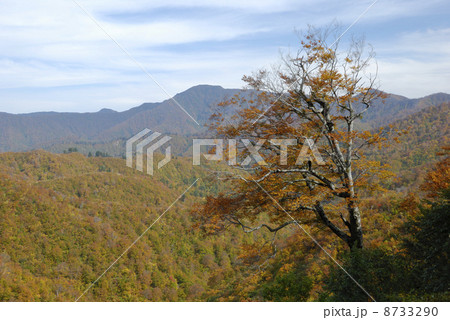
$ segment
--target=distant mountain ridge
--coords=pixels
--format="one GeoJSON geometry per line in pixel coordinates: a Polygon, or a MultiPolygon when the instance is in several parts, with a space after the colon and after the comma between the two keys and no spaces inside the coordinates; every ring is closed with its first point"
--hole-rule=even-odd
{"type": "MultiPolygon", "coordinates": [[[[174,96],[175,100],[195,119],[199,122],[199,126],[171,99],[158,103],[146,103],[126,111],[119,112],[106,108],[94,113],[73,113],[41,112],[26,114],[17,114],[0,113],[0,152],[44,149],[55,152],[60,152],[68,146],[82,146],[91,145],[89,151],[93,148],[111,150],[111,154],[117,155],[125,140],[145,128],[176,136],[183,137],[200,134],[205,131],[204,125],[214,111],[214,107],[223,100],[241,92],[239,89],[225,89],[219,86],[198,85],[174,96]]],[[[450,94],[438,93],[419,99],[410,99],[401,96],[389,94],[383,104],[380,100],[373,108],[369,109],[362,122],[368,124],[373,127],[382,125],[405,117],[432,105],[436,105],[450,100],[450,94]]]]}
{"type": "Polygon", "coordinates": [[[123,112],[119,112],[109,109],[104,109],[94,113],[71,113],[41,112],[26,114],[17,114],[0,113],[0,152],[11,151],[26,151],[40,148],[49,149],[56,144],[81,143],[103,143],[130,137],[146,127],[150,129],[168,134],[181,135],[189,135],[201,132],[204,128],[203,125],[212,113],[211,108],[222,100],[239,92],[239,89],[225,89],[219,86],[198,85],[174,96],[175,100],[202,125],[198,125],[171,99],[158,103],[145,103],[139,106],[123,112]]]}
{"type": "Polygon", "coordinates": [[[374,108],[370,108],[364,116],[361,122],[370,123],[374,126],[378,126],[385,125],[395,120],[399,120],[424,109],[431,106],[437,106],[445,102],[450,101],[450,94],[442,93],[436,93],[421,98],[411,99],[398,95],[392,94],[388,94],[384,101],[378,101],[374,108]]]}

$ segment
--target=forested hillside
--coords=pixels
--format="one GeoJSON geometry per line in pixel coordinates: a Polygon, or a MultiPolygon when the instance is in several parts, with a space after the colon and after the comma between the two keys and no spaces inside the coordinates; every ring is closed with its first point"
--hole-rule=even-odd
{"type": "Polygon", "coordinates": [[[207,179],[208,171],[193,170],[190,160],[180,158],[173,161],[154,178],[127,168],[123,159],[103,158],[87,158],[80,154],[56,155],[41,151],[26,153],[5,153],[0,156],[0,301],[73,301],[149,226],[153,223],[186,188],[198,178],[203,178],[175,205],[148,232],[99,282],[83,299],[99,301],[158,301],[207,300],[205,293],[228,279],[237,276],[235,266],[241,253],[240,245],[253,242],[253,236],[246,236],[236,231],[217,237],[206,238],[193,227],[192,217],[187,214],[194,203],[201,200],[204,195],[217,192],[223,185],[207,179]]]}
{"type": "Polygon", "coordinates": [[[450,133],[449,129],[450,115],[450,103],[443,103],[438,105],[425,108],[418,112],[408,116],[404,119],[392,122],[389,130],[406,131],[399,139],[398,142],[393,141],[389,146],[380,150],[375,150],[371,157],[389,165],[392,171],[396,174],[396,178],[390,186],[392,188],[399,188],[404,191],[408,190],[415,189],[423,182],[423,178],[426,172],[435,162],[437,158],[436,154],[440,151],[442,147],[450,144],[450,133]]]}
{"type": "MultiPolygon", "coordinates": [[[[41,150],[25,153],[2,153],[0,157],[0,301],[73,301],[197,178],[202,179],[153,226],[81,300],[88,301],[246,301],[363,300],[367,298],[357,291],[352,297],[346,292],[356,290],[336,269],[328,257],[299,229],[293,226],[279,234],[275,242],[278,252],[274,255],[269,232],[246,234],[238,228],[230,228],[218,233],[199,222],[196,207],[207,197],[229,189],[211,173],[218,168],[193,167],[190,159],[178,157],[152,177],[127,168],[123,159],[96,157],[89,158],[77,153],[56,155],[41,150]]],[[[378,283],[364,283],[383,300],[443,299],[442,293],[436,295],[424,294],[401,286],[402,278],[397,282],[388,281],[393,275],[408,274],[395,255],[404,253],[402,243],[409,237],[403,225],[418,214],[420,200],[426,194],[418,189],[426,173],[442,156],[436,155],[448,136],[448,103],[435,107],[430,107],[403,120],[393,123],[393,128],[409,130],[392,148],[371,155],[376,159],[390,163],[396,176],[386,181],[386,190],[365,196],[362,205],[367,247],[366,252],[354,261],[343,255],[344,243],[322,232],[324,226],[318,223],[306,228],[333,256],[345,262],[355,277],[361,277],[362,283],[367,272],[379,272],[378,283]],[[375,269],[358,270],[361,263],[375,269]],[[387,263],[393,268],[382,273],[387,263]]]]}
{"type": "MultiPolygon", "coordinates": [[[[326,227],[316,215],[301,216],[302,229],[293,224],[273,235],[269,229],[286,220],[264,194],[248,207],[268,204],[266,211],[248,218],[250,224],[268,223],[269,227],[254,233],[242,226],[237,227],[202,215],[202,204],[208,205],[215,196],[229,194],[236,186],[215,171],[233,171],[227,165],[211,162],[201,167],[192,165],[192,159],[178,156],[189,151],[193,130],[188,118],[169,101],[158,104],[146,104],[122,113],[106,110],[93,114],[64,114],[0,115],[1,150],[34,148],[37,144],[60,154],[41,150],[22,153],[0,153],[0,301],[75,301],[135,240],[139,239],[80,300],[93,301],[367,301],[368,297],[342,274],[324,250],[343,264],[356,279],[379,300],[448,300],[448,288],[439,284],[449,282],[444,261],[448,261],[448,149],[441,149],[449,143],[449,109],[448,94],[438,94],[413,100],[389,94],[384,104],[379,99],[357,125],[365,128],[362,137],[387,137],[380,149],[372,148],[365,155],[368,165],[361,168],[369,173],[372,167],[390,168],[374,188],[362,186],[358,196],[365,241],[364,249],[353,255],[346,253],[346,243],[326,231],[326,227]],[[127,167],[123,158],[125,139],[145,127],[172,133],[173,160],[152,177],[127,167]],[[426,253],[428,245],[438,249],[430,260],[426,253]],[[422,240],[432,231],[437,237],[422,240]],[[319,247],[304,231],[308,232],[323,248],[319,247]],[[181,194],[198,179],[186,195],[181,194]],[[152,225],[163,212],[163,217],[152,225]],[[139,238],[150,225],[149,231],[139,238]]],[[[208,109],[210,105],[238,91],[209,86],[198,86],[175,97],[202,121],[206,122],[213,110],[208,109]]],[[[326,209],[333,209],[329,222],[343,225],[347,223],[335,201],[326,199],[326,209]]],[[[222,202],[216,211],[233,213],[241,208],[222,202]]],[[[249,188],[241,199],[243,204],[254,192],[249,188]]],[[[267,113],[277,112],[278,105],[267,113]]]]}
{"type": "Polygon", "coordinates": [[[450,101],[450,95],[445,93],[437,93],[418,99],[409,99],[405,97],[393,94],[389,94],[383,99],[378,102],[374,107],[369,109],[362,119],[363,123],[371,123],[372,126],[376,127],[388,124],[396,120],[402,119],[408,116],[418,112],[430,106],[437,106],[445,102],[450,101]]]}

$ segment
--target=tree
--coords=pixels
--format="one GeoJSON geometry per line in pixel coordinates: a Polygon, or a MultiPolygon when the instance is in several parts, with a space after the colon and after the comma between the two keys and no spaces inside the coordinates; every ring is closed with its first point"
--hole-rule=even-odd
{"type": "Polygon", "coordinates": [[[420,214],[406,224],[406,231],[412,236],[404,238],[403,243],[406,253],[410,260],[414,262],[413,269],[414,281],[410,282],[415,284],[417,289],[427,293],[448,292],[448,286],[450,282],[450,270],[448,262],[450,255],[450,222],[449,218],[450,206],[450,187],[445,190],[441,190],[442,194],[441,198],[429,203],[430,207],[421,207],[420,214]]]}
{"type": "Polygon", "coordinates": [[[410,282],[414,282],[417,288],[427,293],[448,292],[448,286],[450,279],[450,272],[448,264],[450,253],[450,222],[449,218],[450,206],[450,163],[449,146],[444,146],[438,155],[445,157],[435,164],[434,168],[427,173],[425,181],[420,188],[427,192],[426,197],[419,209],[419,214],[412,215],[410,219],[404,226],[404,232],[410,236],[403,238],[403,246],[410,261],[413,261],[413,273],[415,280],[410,282]]]}
{"type": "Polygon", "coordinates": [[[214,197],[209,197],[197,213],[203,222],[218,229],[230,224],[240,226],[246,233],[264,228],[275,233],[289,225],[305,223],[314,226],[324,225],[347,244],[349,248],[363,248],[363,229],[361,223],[360,200],[357,190],[378,188],[378,179],[383,178],[384,167],[373,161],[368,161],[363,152],[368,147],[381,146],[386,140],[384,128],[374,132],[357,130],[358,120],[373,105],[373,101],[384,96],[375,87],[376,76],[367,73],[367,69],[374,56],[372,51],[366,52],[366,46],[363,40],[353,40],[346,52],[339,51],[339,38],[329,46],[327,40],[332,32],[312,28],[303,36],[297,56],[284,56],[279,67],[270,70],[261,70],[250,76],[243,76],[248,89],[219,105],[224,109],[212,116],[210,127],[218,137],[245,141],[246,146],[229,144],[226,150],[229,158],[235,151],[239,159],[247,159],[252,148],[264,155],[249,165],[245,160],[237,167],[246,174],[246,181],[229,176],[235,182],[232,192],[214,197]],[[321,154],[323,162],[316,161],[306,153],[315,148],[321,154]],[[253,226],[259,216],[269,216],[270,223],[253,226]],[[228,120],[229,108],[235,113],[228,120]]]}
{"type": "MultiPolygon", "coordinates": [[[[368,248],[349,253],[345,252],[340,257],[344,267],[367,291],[376,293],[377,301],[447,301],[449,296],[448,285],[450,281],[450,272],[448,264],[450,252],[450,228],[449,211],[450,189],[448,185],[449,175],[449,166],[448,145],[438,155],[446,157],[435,164],[433,169],[428,171],[425,182],[421,185],[420,189],[427,191],[426,198],[419,201],[410,194],[402,202],[400,206],[401,215],[409,218],[396,230],[400,241],[400,251],[391,246],[381,245],[375,248],[368,248]]],[[[325,291],[321,299],[337,301],[366,301],[366,296],[361,290],[357,290],[354,283],[345,281],[347,276],[340,268],[332,265],[331,271],[325,278],[325,291]]]]}
{"type": "Polygon", "coordinates": [[[432,199],[438,198],[440,196],[440,192],[447,190],[450,186],[450,146],[443,146],[441,152],[436,155],[445,157],[435,165],[434,170],[431,170],[427,173],[424,184],[421,186],[421,190],[427,192],[427,198],[432,199]]]}
{"type": "MultiPolygon", "coordinates": [[[[410,273],[404,260],[382,248],[364,248],[364,249],[351,252],[344,252],[340,258],[343,263],[343,268],[348,272],[369,292],[375,293],[377,301],[402,301],[401,294],[405,294],[409,290],[410,282],[410,273]]],[[[367,296],[363,291],[358,288],[354,282],[348,280],[347,275],[339,268],[335,265],[331,265],[330,273],[326,276],[324,288],[321,299],[326,301],[359,302],[367,301],[367,296]]]]}
{"type": "Polygon", "coordinates": [[[274,279],[263,284],[259,292],[264,300],[265,301],[293,301],[291,302],[307,301],[311,291],[313,283],[312,279],[307,274],[300,266],[295,269],[285,274],[276,275],[274,279]]]}

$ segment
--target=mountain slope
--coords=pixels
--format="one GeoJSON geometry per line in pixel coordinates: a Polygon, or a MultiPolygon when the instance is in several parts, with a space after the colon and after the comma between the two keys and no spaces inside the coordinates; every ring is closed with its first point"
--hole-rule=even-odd
{"type": "Polygon", "coordinates": [[[393,94],[388,94],[386,98],[382,101],[377,101],[373,108],[370,108],[364,116],[362,120],[363,123],[370,123],[372,127],[376,127],[385,125],[395,120],[399,120],[430,106],[436,106],[446,102],[450,101],[450,94],[442,93],[436,93],[422,98],[414,99],[409,99],[405,97],[393,94]]]}
{"type": "Polygon", "coordinates": [[[117,112],[108,109],[104,109],[96,113],[61,113],[51,112],[13,115],[15,114],[0,113],[0,152],[11,151],[24,151],[42,148],[47,149],[59,144],[78,143],[102,143],[114,141],[118,139],[126,139],[147,127],[153,130],[169,134],[192,134],[200,132],[204,129],[203,125],[211,113],[211,107],[227,97],[239,93],[238,89],[225,89],[219,86],[200,85],[178,94],[174,97],[181,106],[199,122],[200,126],[195,123],[183,110],[170,99],[160,103],[147,103],[124,112],[117,112]]]}
{"type": "Polygon", "coordinates": [[[193,219],[187,212],[207,194],[223,191],[225,184],[201,179],[175,205],[170,204],[198,178],[205,178],[208,172],[192,166],[189,159],[175,159],[153,177],[127,168],[124,160],[112,158],[89,158],[77,153],[58,155],[42,151],[35,151],[26,153],[0,153],[0,301],[75,301],[87,287],[149,227],[170,205],[170,210],[121,258],[81,300],[88,301],[193,301],[207,300],[206,291],[215,289],[211,280],[223,275],[217,273],[223,269],[224,277],[234,278],[239,272],[232,266],[237,263],[242,242],[252,243],[254,238],[235,229],[225,237],[204,238],[198,231],[193,229],[193,219]]]}
{"type": "MultiPolygon", "coordinates": [[[[219,86],[199,85],[176,95],[174,99],[201,125],[197,125],[172,99],[157,103],[147,103],[123,112],[116,112],[107,108],[95,113],[62,113],[50,112],[14,115],[0,112],[0,152],[11,151],[24,151],[42,149],[60,153],[69,148],[76,147],[85,154],[98,150],[117,156],[123,154],[123,147],[126,140],[138,132],[146,128],[175,136],[184,137],[201,134],[205,129],[203,125],[207,122],[211,114],[219,102],[240,92],[238,89],[225,89],[219,86]]],[[[450,99],[450,94],[438,93],[419,99],[410,99],[395,95],[390,95],[383,101],[377,101],[373,108],[369,109],[361,121],[363,126],[372,128],[386,124],[394,120],[403,118],[431,105],[437,105],[450,99]]],[[[186,145],[182,140],[179,145],[186,145]]],[[[180,150],[181,154],[186,150],[180,150]]]]}
{"type": "Polygon", "coordinates": [[[414,188],[421,184],[425,173],[438,158],[436,154],[441,151],[442,147],[450,144],[450,131],[449,127],[450,117],[450,103],[446,102],[436,106],[427,107],[402,119],[394,121],[390,125],[395,130],[407,130],[407,133],[400,137],[398,143],[392,142],[390,146],[373,152],[372,156],[383,163],[389,164],[398,177],[391,187],[396,188],[414,188]]]}
{"type": "MultiPolygon", "coordinates": [[[[23,153],[0,153],[0,301],[73,301],[187,188],[197,177],[206,178],[211,172],[192,166],[190,159],[182,158],[174,159],[152,177],[126,167],[124,160],[112,158],[89,158],[77,153],[59,155],[41,151],[23,153]]],[[[207,195],[216,194],[229,188],[223,182],[213,183],[206,179],[202,179],[118,261],[82,299],[88,301],[201,301],[211,299],[240,300],[263,299],[251,292],[260,285],[253,281],[254,269],[246,269],[244,250],[248,250],[248,259],[252,259],[252,248],[258,248],[272,238],[268,235],[243,233],[240,229],[230,228],[227,233],[212,237],[206,237],[193,227],[195,222],[188,212],[207,195]]],[[[449,102],[429,107],[392,124],[397,129],[409,129],[409,133],[402,137],[401,142],[371,155],[384,163],[390,163],[402,179],[391,186],[397,188],[415,183],[435,159],[434,152],[448,142],[449,102]]],[[[323,270],[320,249],[313,246],[307,236],[300,232],[292,236],[292,255],[288,250],[277,257],[293,257],[297,263],[306,257],[309,270],[323,270]]],[[[386,218],[378,205],[366,212],[367,241],[380,241],[385,233],[392,242],[395,229],[381,223],[386,218]]],[[[398,214],[388,214],[388,222],[397,221],[398,214]]],[[[324,243],[329,242],[325,236],[320,241],[324,243]]],[[[270,278],[263,276],[263,285],[270,278]]],[[[289,282],[301,280],[288,278],[289,282]]],[[[288,249],[280,245],[280,250],[288,249]]],[[[376,198],[375,205],[381,202],[376,198]]]]}

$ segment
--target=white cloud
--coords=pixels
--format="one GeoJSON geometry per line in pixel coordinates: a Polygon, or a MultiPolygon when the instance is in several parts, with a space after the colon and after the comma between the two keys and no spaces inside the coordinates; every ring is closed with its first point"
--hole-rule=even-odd
{"type": "Polygon", "coordinates": [[[445,56],[447,59],[450,55],[450,28],[444,28],[442,29],[428,29],[424,31],[417,31],[403,34],[398,41],[397,50],[402,50],[403,53],[410,52],[426,54],[431,58],[435,56],[445,56]]]}
{"type": "Polygon", "coordinates": [[[247,0],[245,1],[239,0],[154,0],[150,1],[146,0],[132,0],[128,1],[114,0],[92,0],[88,1],[80,0],[76,0],[81,4],[96,12],[110,13],[117,12],[132,12],[162,8],[209,8],[226,9],[243,10],[260,13],[269,12],[267,13],[281,12],[308,5],[319,2],[312,0],[305,0],[301,1],[291,0],[247,0]]]}
{"type": "MultiPolygon", "coordinates": [[[[19,112],[29,112],[34,110],[77,111],[94,111],[106,107],[118,110],[125,110],[145,102],[161,101],[168,98],[154,82],[125,57],[119,64],[124,68],[128,65],[129,72],[125,72],[121,69],[94,69],[87,73],[85,69],[70,68],[64,69],[35,62],[24,65],[5,60],[0,60],[0,88],[10,88],[0,91],[0,111],[19,112]],[[23,86],[25,94],[18,93],[23,86]],[[9,108],[2,111],[1,106],[9,108]],[[54,86],[61,86],[58,88],[50,88],[54,86]],[[71,88],[72,84],[78,87],[71,88]],[[7,75],[5,70],[10,70],[7,75]]],[[[149,70],[160,70],[152,73],[157,80],[169,93],[173,95],[197,84],[215,84],[233,88],[241,86],[240,78],[259,67],[269,64],[277,58],[276,50],[272,56],[262,56],[255,52],[229,51],[231,52],[207,52],[203,55],[189,54],[184,54],[182,58],[173,52],[160,52],[141,56],[144,66],[149,70]],[[254,57],[250,62],[249,56],[254,57]]]]}
{"type": "MultiPolygon", "coordinates": [[[[317,25],[326,24],[336,18],[346,27],[351,24],[373,1],[350,1],[240,0],[219,1],[203,0],[76,0],[90,11],[97,21],[173,94],[199,83],[220,84],[227,87],[241,86],[241,75],[278,60],[278,47],[269,43],[271,37],[293,38],[293,27],[304,28],[308,22],[317,25]],[[182,13],[187,8],[207,12],[201,20],[182,13]],[[149,20],[130,20],[128,15],[148,11],[149,20]],[[177,16],[170,18],[157,15],[159,9],[169,10],[176,9],[177,16]],[[211,44],[225,42],[235,44],[229,47],[215,47],[211,44]],[[244,37],[250,43],[236,42],[244,37]]],[[[14,0],[2,0],[0,15],[0,106],[6,107],[0,111],[27,110],[32,106],[38,109],[96,110],[102,107],[126,108],[145,101],[157,101],[167,98],[158,87],[70,0],[65,1],[43,0],[36,1],[14,0]]],[[[448,56],[450,52],[449,28],[402,34],[401,38],[377,44],[382,84],[387,90],[404,94],[423,92],[427,94],[435,91],[431,85],[433,77],[443,83],[448,83],[448,56]],[[433,76],[424,76],[427,70],[433,70],[433,76]],[[428,55],[428,62],[418,55],[428,55]],[[429,80],[420,79],[420,73],[429,80]]],[[[434,10],[446,2],[441,0],[421,1],[394,1],[380,0],[358,23],[382,28],[384,22],[406,16],[413,16],[434,10]]],[[[356,24],[352,31],[358,31],[356,24]]]]}
{"type": "Polygon", "coordinates": [[[416,98],[437,92],[450,92],[450,28],[432,29],[401,34],[394,40],[376,44],[378,53],[379,77],[383,89],[390,92],[404,95],[410,98],[416,98]]]}
{"type": "Polygon", "coordinates": [[[449,82],[450,78],[450,63],[441,61],[434,61],[430,62],[414,60],[405,58],[403,59],[379,60],[379,78],[381,82],[381,89],[393,93],[403,95],[409,98],[417,98],[438,92],[450,92],[449,82]]]}

